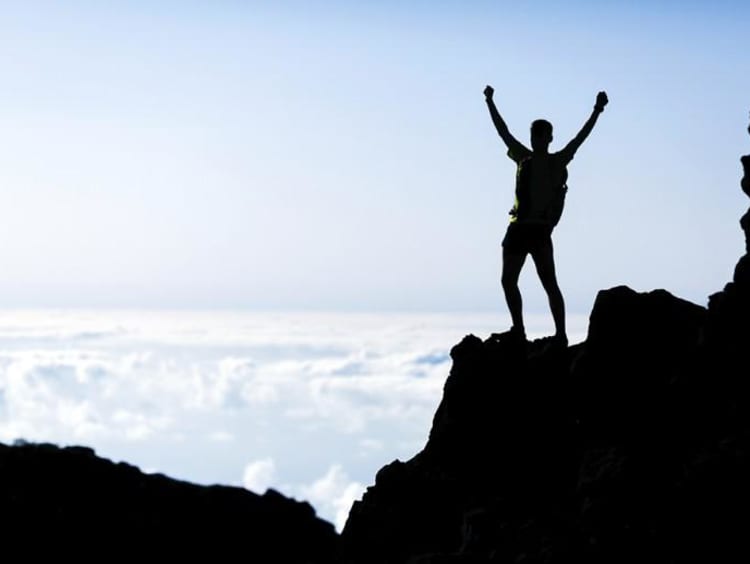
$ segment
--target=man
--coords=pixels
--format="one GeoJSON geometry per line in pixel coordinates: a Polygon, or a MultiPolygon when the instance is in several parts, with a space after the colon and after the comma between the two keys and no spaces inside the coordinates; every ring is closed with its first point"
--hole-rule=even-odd
{"type": "Polygon", "coordinates": [[[518,285],[518,280],[527,255],[531,255],[541,282],[547,294],[556,332],[553,341],[567,347],[564,300],[556,279],[551,233],[559,218],[566,190],[567,166],[582,143],[587,138],[608,101],[606,92],[599,92],[592,113],[578,134],[560,152],[550,153],[549,146],[552,140],[552,126],[547,120],[535,120],[531,126],[531,151],[514,138],[498,111],[493,100],[494,90],[491,86],[486,86],[484,94],[495,128],[508,149],[507,155],[518,165],[516,180],[516,202],[511,213],[512,219],[502,243],[503,253],[502,284],[512,320],[511,335],[525,341],[525,331],[522,314],[522,300],[518,285]]]}

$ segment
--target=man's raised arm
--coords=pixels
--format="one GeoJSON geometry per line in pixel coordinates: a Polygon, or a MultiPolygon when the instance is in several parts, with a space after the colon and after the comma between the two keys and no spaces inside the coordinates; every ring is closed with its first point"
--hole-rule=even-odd
{"type": "Polygon", "coordinates": [[[598,93],[595,105],[591,115],[585,123],[579,132],[566,146],[562,152],[570,152],[571,158],[591,132],[597,120],[599,115],[604,109],[608,102],[607,94],[603,91],[598,93]]]}
{"type": "Polygon", "coordinates": [[[494,90],[489,84],[484,90],[485,99],[488,106],[493,123],[499,135],[508,148],[511,152],[520,154],[523,151],[524,147],[510,132],[506,124],[499,113],[493,100],[494,90]],[[522,151],[517,151],[519,147],[522,151]]]}

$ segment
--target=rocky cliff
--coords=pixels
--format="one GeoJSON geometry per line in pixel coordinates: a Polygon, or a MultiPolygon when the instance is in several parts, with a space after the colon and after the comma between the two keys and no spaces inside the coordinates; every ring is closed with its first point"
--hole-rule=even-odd
{"type": "Polygon", "coordinates": [[[240,559],[251,562],[276,562],[328,564],[335,559],[338,537],[332,525],[316,518],[311,505],[289,499],[271,489],[261,496],[240,488],[220,486],[204,487],[158,475],[145,474],[133,466],[100,458],[91,449],[80,447],[61,448],[47,444],[24,444],[11,446],[0,445],[0,525],[7,552],[17,554],[10,561],[37,560],[43,556],[80,561],[152,561],[159,557],[170,561],[200,557],[216,562],[240,559]]]}
{"type": "MultiPolygon", "coordinates": [[[[520,344],[502,333],[483,341],[470,334],[452,349],[453,366],[425,448],[408,462],[395,461],[381,469],[361,501],[355,503],[342,534],[343,560],[348,563],[408,563],[477,562],[518,563],[658,563],[750,561],[750,375],[750,257],[745,253],[736,266],[733,281],[709,298],[707,309],[680,299],[661,289],[641,294],[622,286],[599,292],[592,312],[586,342],[563,350],[554,350],[542,341],[520,344]]],[[[740,185],[750,197],[750,155],[742,158],[745,175],[740,185]]],[[[750,210],[740,221],[750,252],[750,210]]]]}

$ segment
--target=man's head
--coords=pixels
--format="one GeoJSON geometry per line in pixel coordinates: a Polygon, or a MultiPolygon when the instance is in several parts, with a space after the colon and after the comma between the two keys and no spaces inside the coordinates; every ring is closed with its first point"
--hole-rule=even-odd
{"type": "Polygon", "coordinates": [[[552,131],[553,131],[552,124],[546,120],[542,119],[537,119],[531,125],[531,142],[532,150],[535,151],[541,150],[546,151],[553,138],[552,131]]]}

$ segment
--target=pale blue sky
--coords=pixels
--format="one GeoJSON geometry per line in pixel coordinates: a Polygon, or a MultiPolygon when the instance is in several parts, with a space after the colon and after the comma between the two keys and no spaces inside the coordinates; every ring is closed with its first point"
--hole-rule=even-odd
{"type": "MultiPolygon", "coordinates": [[[[506,310],[499,287],[501,241],[513,195],[513,167],[491,125],[481,93],[487,82],[495,86],[497,104],[515,135],[525,142],[530,121],[545,116],[556,126],[553,148],[562,146],[588,117],[597,91],[605,88],[612,102],[571,166],[567,210],[555,237],[560,282],[571,312],[587,313],[598,289],[624,283],[642,291],[662,287],[699,303],[729,280],[744,243],[737,221],[748,205],[739,188],[739,156],[750,151],[745,128],[750,101],[749,6],[746,2],[517,2],[213,2],[64,2],[1,3],[0,12],[0,307],[136,307],[382,310],[506,310]]],[[[530,266],[521,275],[527,311],[546,312],[546,301],[530,266]]]]}

